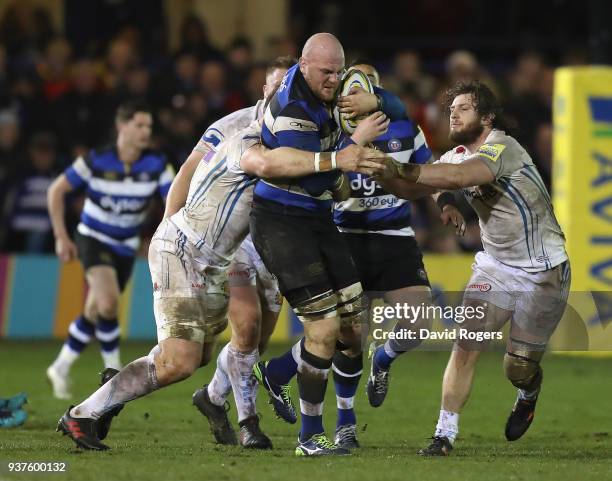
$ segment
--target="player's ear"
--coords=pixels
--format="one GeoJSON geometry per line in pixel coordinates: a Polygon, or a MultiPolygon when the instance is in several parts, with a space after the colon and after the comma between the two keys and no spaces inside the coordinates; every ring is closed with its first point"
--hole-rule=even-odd
{"type": "Polygon", "coordinates": [[[301,72],[304,73],[307,63],[306,59],[302,56],[301,58],[300,56],[298,63],[299,63],[299,67],[301,72]]]}

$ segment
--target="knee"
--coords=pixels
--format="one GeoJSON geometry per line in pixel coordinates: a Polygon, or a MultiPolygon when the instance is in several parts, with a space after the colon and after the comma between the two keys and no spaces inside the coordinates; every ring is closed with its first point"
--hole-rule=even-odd
{"type": "Polygon", "coordinates": [[[186,356],[161,354],[156,360],[156,368],[158,381],[161,385],[165,385],[181,381],[191,376],[195,370],[199,367],[199,360],[192,359],[186,356]]]}
{"type": "Polygon", "coordinates": [[[542,377],[542,372],[539,361],[511,353],[506,353],[504,357],[504,371],[507,378],[516,388],[527,390],[531,390],[537,387],[541,381],[542,377]]]}
{"type": "Polygon", "coordinates": [[[118,295],[114,294],[102,294],[97,297],[96,302],[97,314],[102,317],[106,319],[112,319],[117,317],[118,311],[118,295]]]}

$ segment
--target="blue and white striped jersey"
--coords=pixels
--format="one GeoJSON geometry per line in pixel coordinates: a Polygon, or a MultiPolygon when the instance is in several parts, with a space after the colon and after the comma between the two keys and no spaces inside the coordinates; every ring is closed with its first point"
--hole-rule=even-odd
{"type": "MultiPolygon", "coordinates": [[[[409,201],[401,199],[386,191],[367,175],[352,172],[347,174],[350,180],[351,192],[351,197],[346,201],[334,204],[334,221],[341,232],[354,233],[372,233],[402,236],[414,236],[414,232],[411,226],[411,206],[409,201]]],[[[373,143],[376,148],[389,154],[398,162],[424,164],[432,159],[432,153],[427,144],[424,134],[418,126],[407,118],[391,122],[386,133],[377,138],[373,143]]]]}
{"type": "Polygon", "coordinates": [[[99,150],[93,150],[85,157],[79,157],[64,173],[69,183],[76,189],[85,189],[86,199],[78,228],[80,234],[94,238],[107,245],[118,254],[133,257],[140,244],[139,231],[145,219],[148,203],[157,192],[165,199],[174,176],[174,171],[163,154],[150,150],[143,151],[140,158],[129,167],[120,161],[116,147],[99,150]]]}
{"type": "MultiPolygon", "coordinates": [[[[262,141],[265,146],[272,149],[283,146],[314,152],[333,151],[339,137],[339,130],[324,103],[314,95],[299,69],[299,65],[295,65],[288,70],[282,82],[267,108],[264,115],[264,124],[262,128],[262,141]]],[[[332,202],[330,190],[339,173],[336,171],[316,174],[289,181],[259,180],[255,188],[255,196],[282,204],[301,208],[313,212],[323,212],[329,214],[332,202]]]]}

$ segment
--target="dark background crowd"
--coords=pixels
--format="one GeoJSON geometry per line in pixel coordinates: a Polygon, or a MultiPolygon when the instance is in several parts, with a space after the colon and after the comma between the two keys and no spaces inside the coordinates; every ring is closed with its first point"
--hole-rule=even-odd
{"type": "MultiPolygon", "coordinates": [[[[113,111],[124,99],[145,99],[153,108],[155,119],[154,147],[164,151],[177,170],[208,125],[226,114],[255,103],[260,98],[265,76],[265,61],[276,55],[297,55],[305,38],[318,30],[336,33],[345,46],[348,63],[357,56],[370,58],[382,74],[383,86],[401,96],[412,118],[420,124],[436,157],[449,149],[447,119],[439,104],[443,91],[457,80],[479,79],[490,85],[502,100],[506,114],[517,124],[515,135],[530,153],[546,183],[550,186],[552,151],[552,100],[555,67],[610,62],[610,35],[605,25],[606,2],[550,0],[539,2],[507,2],[499,7],[479,0],[408,2],[376,2],[377,15],[366,13],[374,7],[359,0],[346,5],[342,2],[288,2],[287,36],[271,39],[267,59],[257,55],[251,38],[237,34],[227,46],[212,43],[204,20],[195,14],[186,14],[180,23],[178,45],[171,49],[162,0],[98,1],[64,0],[64,30],[55,29],[48,8],[23,1],[9,2],[0,20],[0,252],[53,253],[53,238],[46,210],[46,190],[54,178],[79,155],[113,140],[113,111]]],[[[419,241],[426,251],[449,253],[480,249],[479,231],[475,216],[463,205],[469,225],[465,238],[459,239],[438,221],[438,208],[428,199],[414,204],[414,222],[419,241]]],[[[80,207],[79,196],[75,196],[67,213],[72,227],[76,226],[80,207]]],[[[155,208],[147,232],[158,223],[160,208],[155,208]]]]}

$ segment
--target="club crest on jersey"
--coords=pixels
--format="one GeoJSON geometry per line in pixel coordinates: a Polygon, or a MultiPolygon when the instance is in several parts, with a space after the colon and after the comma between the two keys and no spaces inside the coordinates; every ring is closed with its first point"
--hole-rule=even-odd
{"type": "Polygon", "coordinates": [[[393,138],[388,141],[388,147],[391,152],[396,152],[400,150],[402,145],[400,140],[396,138],[393,138]]]}
{"type": "Polygon", "coordinates": [[[484,144],[478,149],[476,153],[489,159],[494,162],[498,159],[503,151],[507,147],[502,144],[484,144]]]}

